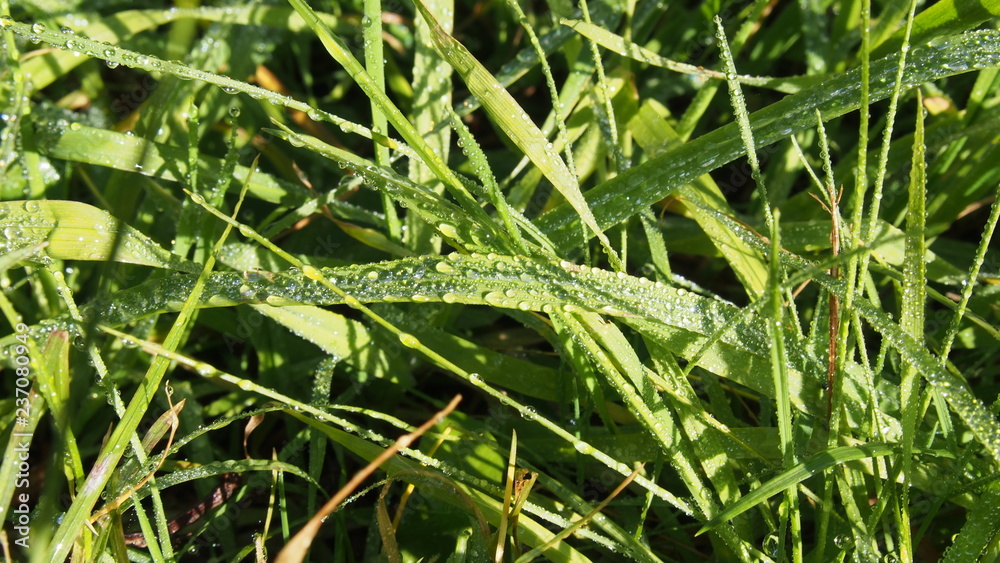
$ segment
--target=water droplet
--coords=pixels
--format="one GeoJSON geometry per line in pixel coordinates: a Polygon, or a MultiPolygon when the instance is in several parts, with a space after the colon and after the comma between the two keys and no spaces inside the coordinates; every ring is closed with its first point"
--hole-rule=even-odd
{"type": "Polygon", "coordinates": [[[32,23],[31,29],[33,33],[42,33],[46,30],[46,26],[42,23],[41,22],[37,22],[33,24],[32,23]]]}
{"type": "Polygon", "coordinates": [[[778,556],[779,546],[779,539],[777,534],[773,533],[765,537],[762,543],[762,551],[767,555],[774,557],[778,556]]]}
{"type": "Polygon", "coordinates": [[[453,225],[446,223],[441,223],[438,225],[438,229],[441,234],[453,240],[459,240],[459,234],[457,230],[453,225]]]}
{"type": "Polygon", "coordinates": [[[402,345],[409,348],[417,348],[421,345],[419,339],[412,335],[408,333],[403,332],[398,335],[398,337],[402,345]]]}

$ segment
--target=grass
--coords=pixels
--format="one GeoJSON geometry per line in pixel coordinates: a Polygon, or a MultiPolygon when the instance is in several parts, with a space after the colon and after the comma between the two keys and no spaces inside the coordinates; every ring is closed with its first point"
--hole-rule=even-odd
{"type": "Polygon", "coordinates": [[[926,8],[912,3],[822,2],[472,2],[371,0],[210,5],[88,2],[13,4],[0,0],[2,77],[0,309],[3,313],[0,436],[6,445],[0,476],[1,554],[8,561],[620,561],[993,561],[1000,552],[1000,483],[999,254],[992,240],[998,220],[1000,100],[1000,1],[942,0],[926,8]],[[171,521],[214,496],[225,501],[179,531],[171,521]]]}

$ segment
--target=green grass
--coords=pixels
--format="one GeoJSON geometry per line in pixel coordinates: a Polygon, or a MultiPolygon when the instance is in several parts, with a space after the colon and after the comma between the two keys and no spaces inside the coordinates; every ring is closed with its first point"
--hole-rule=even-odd
{"type": "Polygon", "coordinates": [[[0,438],[6,446],[0,477],[0,557],[15,561],[620,561],[994,561],[1000,553],[1000,362],[1000,253],[992,240],[1000,213],[1000,38],[997,0],[942,0],[927,8],[894,2],[602,2],[292,1],[218,5],[91,2],[14,4],[0,0],[2,132],[0,136],[0,312],[0,438]],[[235,472],[243,483],[231,498],[177,534],[169,524],[235,472]],[[148,546],[125,545],[138,530],[148,546]]]}

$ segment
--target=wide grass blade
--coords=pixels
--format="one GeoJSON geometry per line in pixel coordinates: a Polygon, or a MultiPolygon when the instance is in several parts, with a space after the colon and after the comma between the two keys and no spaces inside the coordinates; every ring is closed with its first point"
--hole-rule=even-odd
{"type": "Polygon", "coordinates": [[[42,258],[48,260],[117,261],[191,273],[199,271],[197,265],[167,251],[139,231],[116,219],[107,212],[84,203],[69,201],[29,201],[0,202],[0,243],[5,254],[24,248],[45,244],[42,258]]]}

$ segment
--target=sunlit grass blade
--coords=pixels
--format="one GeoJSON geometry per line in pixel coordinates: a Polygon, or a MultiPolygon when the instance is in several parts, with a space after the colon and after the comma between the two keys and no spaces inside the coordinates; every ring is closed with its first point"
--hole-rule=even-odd
{"type": "MultiPolygon", "coordinates": [[[[428,24],[423,17],[416,17],[414,22],[416,38],[414,49],[413,71],[415,92],[411,113],[414,126],[418,131],[425,133],[424,137],[430,147],[447,161],[451,150],[451,130],[447,127],[434,127],[447,122],[452,102],[452,69],[433,52],[428,24]]],[[[440,242],[433,239],[432,223],[428,224],[417,217],[407,217],[408,241],[411,247],[422,252],[430,250],[440,251],[440,242]]],[[[408,177],[416,183],[433,187],[435,192],[442,193],[444,189],[433,170],[420,161],[413,161],[408,171],[408,177]]],[[[454,4],[451,0],[439,0],[430,3],[429,8],[449,30],[453,27],[454,4]]]]}
{"type": "MultiPolygon", "coordinates": [[[[676,72],[709,79],[726,80],[726,74],[699,66],[678,62],[662,56],[592,23],[574,20],[563,20],[561,23],[572,28],[577,32],[606,48],[622,56],[644,63],[662,67],[676,72]]],[[[772,78],[738,75],[737,80],[744,85],[773,89],[780,92],[792,94],[818,82],[818,78],[808,77],[782,77],[772,78]]]]}
{"type": "Polygon", "coordinates": [[[0,202],[0,241],[5,253],[45,244],[42,254],[49,259],[96,261],[117,261],[191,273],[199,271],[197,265],[167,251],[139,231],[116,219],[108,212],[83,203],[71,201],[29,201],[0,202]]]}
{"type": "MultiPolygon", "coordinates": [[[[40,152],[48,156],[75,162],[93,164],[130,172],[134,172],[163,180],[182,181],[189,173],[187,165],[187,149],[151,142],[132,135],[76,124],[62,128],[54,127],[45,130],[39,137],[40,152]]],[[[265,173],[251,174],[246,166],[236,166],[234,177],[238,183],[250,178],[248,193],[257,198],[276,203],[290,203],[304,200],[306,196],[305,190],[291,183],[278,180],[265,173]]],[[[218,181],[223,160],[202,154],[199,159],[199,177],[206,183],[218,181]]]]}
{"type": "Polygon", "coordinates": [[[558,155],[552,152],[551,145],[525,111],[496,79],[464,46],[444,31],[419,0],[416,5],[430,25],[435,46],[438,52],[461,76],[474,95],[478,98],[493,120],[505,134],[538,168],[569,203],[587,227],[598,237],[613,264],[617,264],[617,255],[611,247],[610,242],[599,227],[595,217],[583,198],[577,179],[558,155]]]}
{"type": "MultiPolygon", "coordinates": [[[[924,136],[924,112],[918,109],[913,151],[906,224],[906,260],[901,295],[901,329],[918,341],[922,339],[925,331],[926,283],[926,265],[924,257],[926,249],[925,232],[926,210],[926,171],[924,136]]],[[[900,396],[903,434],[900,461],[903,480],[900,492],[900,526],[904,529],[910,529],[909,486],[907,479],[912,462],[912,450],[917,437],[921,394],[916,366],[909,365],[903,367],[900,385],[900,396]]],[[[900,551],[904,558],[911,558],[913,548],[909,540],[909,534],[902,534],[900,551]]],[[[918,95],[917,100],[918,106],[922,105],[922,97],[918,95]]]]}

